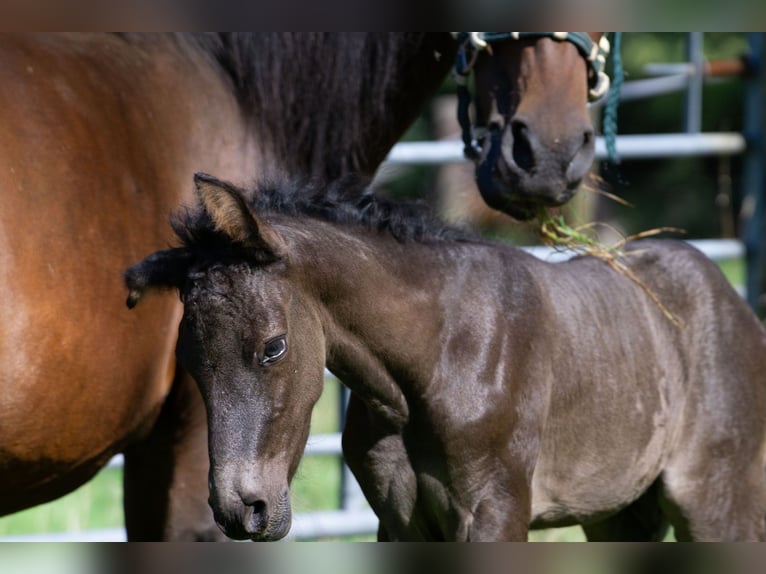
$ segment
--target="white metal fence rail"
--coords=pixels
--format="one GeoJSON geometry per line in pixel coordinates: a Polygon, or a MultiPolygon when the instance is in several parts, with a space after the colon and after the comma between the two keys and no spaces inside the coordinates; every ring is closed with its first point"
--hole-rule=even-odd
{"type": "MultiPolygon", "coordinates": [[[[616,141],[617,154],[623,159],[643,159],[663,157],[677,157],[713,155],[720,156],[743,154],[746,148],[746,140],[740,132],[720,132],[719,133],[671,134],[644,134],[619,136],[616,141]]],[[[464,162],[462,141],[457,140],[440,140],[442,141],[401,142],[394,147],[387,158],[387,163],[398,165],[434,165],[464,162]]],[[[596,141],[596,156],[600,159],[606,158],[606,147],[603,138],[598,137],[596,141]]]]}

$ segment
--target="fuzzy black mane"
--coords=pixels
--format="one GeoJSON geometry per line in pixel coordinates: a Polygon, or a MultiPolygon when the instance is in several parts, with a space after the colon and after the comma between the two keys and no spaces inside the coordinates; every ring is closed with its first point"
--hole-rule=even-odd
{"type": "MultiPolygon", "coordinates": [[[[277,215],[314,218],[345,226],[359,226],[365,229],[381,233],[388,233],[400,242],[415,241],[469,241],[475,239],[469,231],[447,225],[436,216],[428,206],[421,202],[392,201],[375,195],[365,180],[356,176],[347,176],[327,185],[296,181],[278,184],[270,183],[260,185],[249,194],[249,201],[254,212],[262,216],[277,215]]],[[[191,248],[214,249],[228,248],[232,245],[230,239],[215,229],[213,222],[205,211],[199,208],[180,210],[171,220],[172,227],[183,245],[191,248]]]]}

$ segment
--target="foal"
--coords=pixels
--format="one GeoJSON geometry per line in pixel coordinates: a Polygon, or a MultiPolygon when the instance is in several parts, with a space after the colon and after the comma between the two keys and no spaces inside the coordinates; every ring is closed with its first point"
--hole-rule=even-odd
{"type": "Polygon", "coordinates": [[[381,540],[526,540],[529,528],[582,524],[589,539],[661,540],[670,522],[681,540],[763,540],[765,536],[766,336],[758,321],[712,262],[683,242],[645,241],[630,246],[623,260],[682,325],[673,325],[641,286],[599,260],[583,256],[557,265],[544,262],[508,245],[479,240],[439,226],[423,211],[379,200],[345,180],[313,193],[288,186],[258,189],[251,200],[238,188],[203,174],[194,178],[202,208],[177,219],[174,226],[183,246],[155,253],[126,271],[130,307],[149,289],[178,288],[185,306],[177,348],[178,359],[196,378],[208,408],[211,502],[219,526],[231,537],[270,540],[284,537],[291,525],[289,485],[307,441],[312,407],[322,391],[325,364],[353,392],[343,442],[346,459],[379,519],[381,540]]]}

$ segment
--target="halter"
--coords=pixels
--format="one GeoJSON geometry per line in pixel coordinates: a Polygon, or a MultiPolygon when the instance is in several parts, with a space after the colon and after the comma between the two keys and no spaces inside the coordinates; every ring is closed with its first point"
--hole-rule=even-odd
{"type": "Polygon", "coordinates": [[[457,117],[461,127],[464,146],[464,155],[469,159],[477,159],[481,151],[477,139],[473,137],[469,114],[470,96],[467,85],[469,76],[479,53],[493,43],[511,39],[538,38],[546,37],[561,42],[570,42],[577,48],[589,67],[590,83],[588,97],[590,104],[600,100],[609,92],[610,80],[605,71],[606,63],[611,47],[606,35],[602,36],[598,42],[594,42],[586,32],[454,32],[453,35],[460,43],[453,72],[453,76],[457,85],[458,105],[457,117]]]}

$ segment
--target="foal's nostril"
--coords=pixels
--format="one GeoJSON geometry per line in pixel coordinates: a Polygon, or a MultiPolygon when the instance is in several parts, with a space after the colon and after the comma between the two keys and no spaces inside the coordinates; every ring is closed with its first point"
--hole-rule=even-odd
{"type": "Polygon", "coordinates": [[[261,500],[257,500],[248,504],[252,509],[253,513],[260,515],[265,514],[266,506],[265,501],[261,500]]]}
{"type": "Polygon", "coordinates": [[[525,122],[515,119],[511,121],[511,129],[513,140],[512,154],[513,159],[518,168],[527,172],[531,171],[535,164],[535,160],[532,143],[530,142],[529,129],[525,122]]]}
{"type": "Polygon", "coordinates": [[[248,533],[253,534],[258,534],[264,531],[268,524],[268,514],[266,501],[260,500],[255,500],[253,501],[244,501],[247,508],[245,522],[245,526],[248,533]]]}

